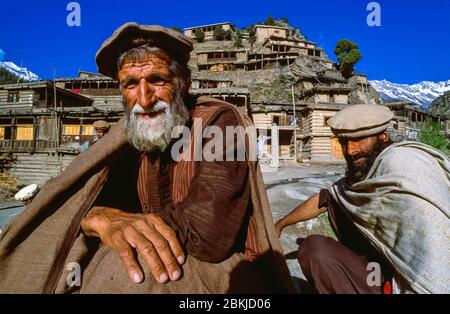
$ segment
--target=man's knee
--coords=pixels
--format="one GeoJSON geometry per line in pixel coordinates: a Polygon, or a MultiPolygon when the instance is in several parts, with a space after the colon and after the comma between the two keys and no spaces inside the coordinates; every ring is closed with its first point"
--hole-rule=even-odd
{"type": "Polygon", "coordinates": [[[316,264],[320,264],[325,263],[330,261],[330,258],[334,250],[333,249],[338,243],[338,242],[328,237],[321,235],[310,235],[300,243],[298,251],[298,260],[302,268],[309,267],[312,263],[316,264]]]}

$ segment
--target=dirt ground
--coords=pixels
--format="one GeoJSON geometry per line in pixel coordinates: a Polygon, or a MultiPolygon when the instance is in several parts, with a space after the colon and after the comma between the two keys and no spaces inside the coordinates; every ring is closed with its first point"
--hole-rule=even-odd
{"type": "MultiPolygon", "coordinates": [[[[345,171],[345,163],[338,164],[302,163],[298,164],[288,163],[284,163],[276,171],[266,166],[262,167],[263,176],[275,222],[286,215],[301,203],[320,191],[320,189],[327,187],[342,177],[345,171]]],[[[311,287],[307,284],[306,279],[301,271],[296,257],[299,241],[311,234],[323,234],[331,237],[335,237],[328,220],[326,212],[319,217],[308,221],[299,223],[285,228],[282,233],[280,239],[285,255],[288,266],[297,288],[301,291],[306,292],[312,292],[311,287]]]]}

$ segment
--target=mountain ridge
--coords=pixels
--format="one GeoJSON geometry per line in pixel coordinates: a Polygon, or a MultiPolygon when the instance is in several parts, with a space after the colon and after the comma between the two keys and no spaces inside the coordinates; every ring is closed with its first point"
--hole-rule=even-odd
{"type": "Polygon", "coordinates": [[[35,81],[40,79],[39,76],[34,73],[30,71],[25,67],[20,67],[15,64],[15,63],[8,61],[0,61],[0,67],[17,76],[26,81],[35,81]]]}
{"type": "Polygon", "coordinates": [[[418,83],[412,84],[393,83],[386,80],[371,80],[369,81],[372,86],[380,95],[385,102],[402,101],[410,101],[424,109],[429,109],[432,102],[437,98],[450,90],[450,80],[438,82],[424,81],[418,83]]]}

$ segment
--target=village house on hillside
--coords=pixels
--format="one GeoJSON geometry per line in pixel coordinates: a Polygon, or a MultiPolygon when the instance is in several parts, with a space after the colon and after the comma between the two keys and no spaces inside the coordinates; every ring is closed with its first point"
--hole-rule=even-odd
{"type": "MultiPolygon", "coordinates": [[[[277,167],[280,160],[296,162],[311,161],[334,162],[343,160],[342,149],[327,124],[328,119],[341,109],[349,105],[381,103],[380,95],[369,85],[366,75],[358,73],[348,78],[343,77],[334,63],[316,43],[306,39],[299,31],[282,22],[272,25],[256,24],[242,31],[228,22],[184,28],[184,34],[195,42],[189,65],[192,71],[191,94],[211,96],[232,103],[249,116],[257,128],[261,160],[277,167]],[[199,40],[198,33],[203,34],[199,40]]],[[[94,73],[80,71],[77,77],[0,86],[0,168],[19,177],[23,183],[41,183],[60,172],[80,151],[80,146],[94,136],[93,121],[101,119],[114,123],[123,115],[122,97],[116,80],[94,73]]],[[[396,114],[389,129],[394,140],[415,139],[426,117],[444,124],[449,131],[450,125],[446,118],[426,112],[406,102],[385,104],[396,114]]]]}

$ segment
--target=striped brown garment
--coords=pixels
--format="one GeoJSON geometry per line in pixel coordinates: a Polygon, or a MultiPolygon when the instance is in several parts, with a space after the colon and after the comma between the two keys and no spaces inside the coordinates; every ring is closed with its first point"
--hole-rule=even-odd
{"type": "MultiPolygon", "coordinates": [[[[256,238],[249,199],[248,172],[248,164],[244,161],[192,161],[182,160],[178,162],[173,161],[168,153],[142,153],[139,158],[139,166],[137,184],[137,189],[143,212],[157,214],[176,230],[188,253],[203,261],[219,262],[230,256],[234,252],[241,249],[248,260],[254,260],[260,252],[259,244],[256,238]]],[[[185,157],[189,154],[193,157],[195,144],[206,125],[214,125],[220,127],[225,135],[226,126],[234,126],[238,125],[235,115],[230,111],[217,112],[217,108],[208,108],[197,107],[191,116],[202,119],[202,127],[192,132],[190,144],[183,153],[185,157]]],[[[224,145],[223,152],[224,160],[227,151],[224,145]]],[[[207,141],[201,144],[206,145],[207,141]]]]}

